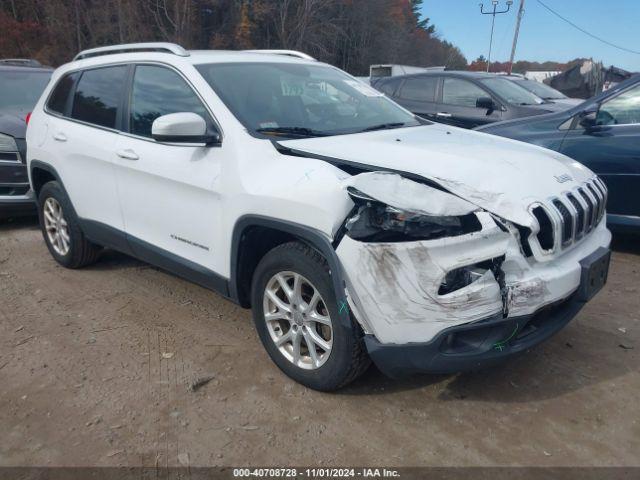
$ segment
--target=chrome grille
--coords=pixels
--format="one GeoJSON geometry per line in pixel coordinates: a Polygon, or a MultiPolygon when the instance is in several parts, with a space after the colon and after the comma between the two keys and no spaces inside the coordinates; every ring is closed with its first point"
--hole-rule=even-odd
{"type": "Polygon", "coordinates": [[[573,193],[568,193],[566,197],[572,205],[575,212],[575,223],[574,240],[582,237],[584,233],[585,215],[585,210],[582,204],[577,199],[573,193]]]}
{"type": "Polygon", "coordinates": [[[600,223],[606,213],[607,189],[603,182],[599,178],[594,178],[583,185],[550,200],[551,205],[547,205],[545,209],[534,208],[532,212],[538,221],[540,229],[536,236],[530,238],[535,240],[542,251],[549,252],[549,236],[553,239],[554,251],[567,247],[576,242],[595,229],[600,223]],[[541,220],[542,213],[547,217],[541,220]]]}
{"type": "Polygon", "coordinates": [[[585,227],[586,233],[589,233],[592,229],[594,225],[595,217],[594,219],[595,207],[594,202],[582,187],[578,191],[586,203],[587,204],[586,223],[585,227]]]}
{"type": "Polygon", "coordinates": [[[570,211],[561,201],[557,199],[553,201],[553,204],[556,208],[560,214],[562,218],[562,244],[564,245],[572,241],[574,228],[574,223],[572,215],[570,211]]]}

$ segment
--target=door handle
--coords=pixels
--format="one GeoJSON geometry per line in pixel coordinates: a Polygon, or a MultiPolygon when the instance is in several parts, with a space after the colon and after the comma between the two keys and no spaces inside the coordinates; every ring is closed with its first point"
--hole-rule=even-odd
{"type": "Polygon", "coordinates": [[[437,112],[436,115],[437,117],[444,118],[451,118],[452,116],[452,114],[444,112],[437,112]]]}
{"type": "Polygon", "coordinates": [[[67,141],[67,137],[63,133],[59,132],[53,135],[53,139],[60,142],[65,142],[67,141]]]}
{"type": "Polygon", "coordinates": [[[124,149],[126,150],[120,150],[116,152],[117,156],[124,159],[131,160],[137,160],[140,158],[139,157],[133,150],[129,149],[124,149]]]}

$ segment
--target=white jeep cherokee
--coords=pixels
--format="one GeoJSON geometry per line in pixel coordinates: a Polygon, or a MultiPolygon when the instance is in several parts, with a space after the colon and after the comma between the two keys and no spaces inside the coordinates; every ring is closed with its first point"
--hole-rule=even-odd
{"type": "Polygon", "coordinates": [[[417,118],[378,92],[336,68],[293,53],[187,51],[174,44],[136,44],[88,50],[57,70],[31,117],[27,135],[30,182],[39,199],[40,221],[45,241],[56,262],[74,269],[95,261],[103,247],[119,250],[214,290],[253,311],[256,329],[271,359],[291,378],[316,390],[335,390],[355,379],[373,361],[390,377],[413,372],[452,372],[484,367],[536,345],[564,327],[607,280],[611,236],[605,225],[606,187],[590,170],[563,155],[518,142],[433,123],[417,118]]]}

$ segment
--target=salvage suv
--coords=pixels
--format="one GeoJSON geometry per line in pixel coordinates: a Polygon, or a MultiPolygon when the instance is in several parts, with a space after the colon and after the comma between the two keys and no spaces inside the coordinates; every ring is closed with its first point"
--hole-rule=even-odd
{"type": "Polygon", "coordinates": [[[75,269],[96,261],[103,247],[119,250],[221,293],[244,307],[251,307],[259,338],[277,366],[296,381],[318,390],[334,390],[351,382],[373,362],[390,377],[419,372],[456,372],[489,366],[536,345],[564,327],[607,280],[610,234],[603,222],[607,192],[603,183],[588,169],[558,153],[522,143],[428,122],[411,114],[375,90],[338,69],[294,52],[245,52],[187,51],[174,44],[133,44],[87,50],[57,70],[32,115],[27,133],[30,182],[38,197],[41,227],[46,245],[57,263],[75,269]]]}

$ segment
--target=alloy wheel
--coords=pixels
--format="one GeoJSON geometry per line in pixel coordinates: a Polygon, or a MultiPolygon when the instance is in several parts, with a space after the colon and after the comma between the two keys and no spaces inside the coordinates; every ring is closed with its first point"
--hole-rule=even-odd
{"type": "Polygon", "coordinates": [[[56,253],[62,256],[67,255],[70,249],[71,240],[69,233],[67,221],[64,217],[63,209],[56,199],[49,197],[45,202],[43,212],[45,229],[49,242],[56,253]]]}
{"type": "Polygon", "coordinates": [[[330,356],[333,342],[333,332],[332,323],[329,312],[324,300],[318,290],[310,281],[300,274],[289,271],[284,271],[276,274],[269,280],[265,289],[263,300],[264,317],[271,339],[284,357],[298,367],[308,370],[315,370],[324,365],[330,356]]]}

